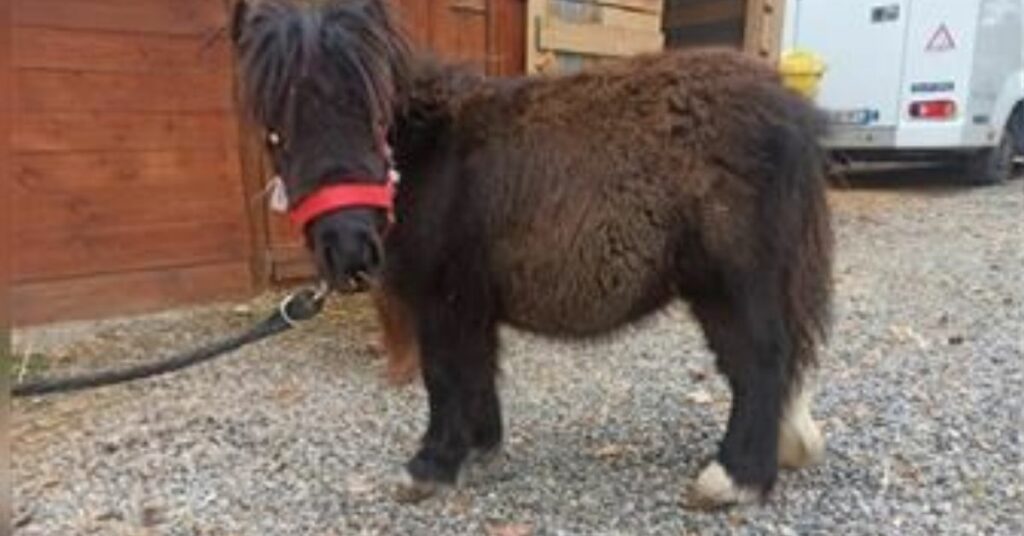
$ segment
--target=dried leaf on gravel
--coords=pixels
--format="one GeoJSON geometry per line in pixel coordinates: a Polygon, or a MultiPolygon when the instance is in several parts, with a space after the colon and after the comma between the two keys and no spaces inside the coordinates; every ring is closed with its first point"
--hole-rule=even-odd
{"type": "Polygon", "coordinates": [[[612,443],[605,445],[594,450],[593,455],[598,458],[603,459],[610,459],[619,458],[627,452],[627,446],[625,445],[612,443]]]}
{"type": "Polygon", "coordinates": [[[281,386],[273,391],[270,396],[273,399],[283,405],[291,405],[302,401],[307,396],[307,392],[299,386],[292,384],[287,384],[281,386]]]}
{"type": "Polygon", "coordinates": [[[892,333],[899,342],[913,342],[922,350],[930,348],[930,343],[919,333],[909,326],[893,325],[890,329],[892,333]]]}
{"type": "Polygon", "coordinates": [[[20,514],[15,517],[13,526],[16,528],[21,528],[27,526],[33,522],[34,516],[34,512],[30,510],[20,514]]]}
{"type": "Polygon", "coordinates": [[[367,494],[373,491],[375,487],[374,482],[366,476],[362,475],[351,475],[346,480],[346,487],[348,492],[353,495],[362,495],[367,494]]]}
{"type": "Polygon", "coordinates": [[[523,523],[495,523],[497,524],[492,524],[487,527],[487,536],[531,536],[533,533],[533,529],[532,525],[523,523]]]}

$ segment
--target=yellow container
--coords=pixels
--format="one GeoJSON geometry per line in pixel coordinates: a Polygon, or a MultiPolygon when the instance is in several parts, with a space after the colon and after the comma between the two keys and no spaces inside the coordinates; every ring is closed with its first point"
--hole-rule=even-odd
{"type": "Polygon", "coordinates": [[[790,50],[781,55],[779,68],[785,85],[809,98],[814,98],[818,92],[820,81],[826,70],[825,62],[815,53],[805,50],[790,50]]]}

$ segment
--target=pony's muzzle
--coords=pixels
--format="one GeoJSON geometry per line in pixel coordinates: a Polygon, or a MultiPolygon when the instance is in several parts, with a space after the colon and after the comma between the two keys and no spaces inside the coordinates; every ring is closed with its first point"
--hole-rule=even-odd
{"type": "Polygon", "coordinates": [[[347,289],[360,284],[369,275],[377,271],[384,259],[376,224],[378,217],[371,209],[344,209],[321,216],[308,225],[306,232],[308,244],[313,252],[320,276],[336,289],[347,289]]]}

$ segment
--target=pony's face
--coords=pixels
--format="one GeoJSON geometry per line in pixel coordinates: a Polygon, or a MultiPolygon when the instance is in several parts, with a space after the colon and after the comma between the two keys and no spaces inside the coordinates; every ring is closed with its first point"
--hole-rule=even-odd
{"type": "Polygon", "coordinates": [[[337,286],[374,270],[382,260],[380,233],[388,218],[381,203],[367,203],[337,194],[349,186],[385,188],[389,169],[385,138],[393,115],[391,110],[407,49],[382,0],[325,0],[301,3],[295,0],[245,0],[237,2],[231,32],[239,56],[246,107],[263,129],[267,153],[276,173],[283,181],[293,221],[302,226],[308,248],[313,252],[322,277],[337,286]],[[348,202],[330,200],[348,198],[348,202]]]}

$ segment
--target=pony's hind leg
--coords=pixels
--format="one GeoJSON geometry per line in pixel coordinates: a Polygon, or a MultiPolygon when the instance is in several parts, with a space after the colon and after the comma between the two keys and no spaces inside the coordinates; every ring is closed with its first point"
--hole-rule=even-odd
{"type": "Polygon", "coordinates": [[[810,411],[811,395],[808,386],[802,383],[792,386],[783,414],[780,424],[779,441],[779,465],[788,469],[796,469],[812,465],[821,461],[825,452],[825,441],[816,422],[812,418],[810,411]]]}
{"type": "Polygon", "coordinates": [[[773,486],[778,470],[779,425],[790,374],[790,346],[777,294],[770,289],[747,284],[733,289],[719,297],[703,297],[692,301],[692,309],[701,324],[709,346],[716,355],[717,368],[726,376],[732,392],[732,405],[727,428],[716,458],[699,475],[694,488],[696,505],[711,507],[754,501],[765,495],[773,486]]]}
{"type": "Polygon", "coordinates": [[[500,444],[502,437],[501,415],[496,386],[497,327],[495,322],[472,308],[462,308],[460,304],[444,302],[417,314],[420,325],[420,342],[423,381],[428,393],[429,415],[428,426],[418,451],[405,466],[406,478],[399,488],[398,499],[411,502],[425,498],[443,486],[456,484],[463,465],[470,454],[494,451],[500,444]]]}

